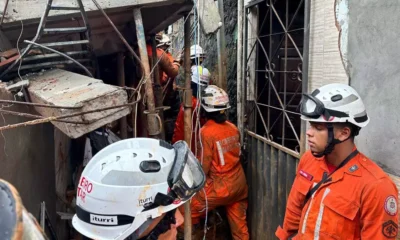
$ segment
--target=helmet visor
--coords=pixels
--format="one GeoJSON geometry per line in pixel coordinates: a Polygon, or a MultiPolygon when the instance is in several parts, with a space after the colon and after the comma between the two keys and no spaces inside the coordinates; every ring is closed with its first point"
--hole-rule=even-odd
{"type": "Polygon", "coordinates": [[[325,109],[324,105],[320,100],[309,94],[303,94],[303,98],[302,98],[300,110],[301,114],[307,117],[312,118],[318,118],[323,114],[325,109]]]}
{"type": "Polygon", "coordinates": [[[176,152],[175,160],[171,169],[168,179],[168,183],[170,188],[176,195],[180,199],[185,201],[189,199],[203,187],[205,182],[205,178],[206,178],[200,163],[193,154],[190,150],[186,142],[182,141],[178,141],[172,146],[175,148],[176,152]]]}

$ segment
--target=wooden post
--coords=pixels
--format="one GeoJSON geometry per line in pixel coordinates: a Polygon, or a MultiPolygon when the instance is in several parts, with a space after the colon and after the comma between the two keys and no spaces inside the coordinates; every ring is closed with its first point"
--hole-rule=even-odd
{"type": "MultiPolygon", "coordinates": [[[[124,58],[125,57],[123,52],[119,53],[118,52],[117,58],[118,76],[118,84],[119,86],[124,87],[125,85],[125,81],[124,58]]],[[[127,139],[127,119],[126,117],[122,117],[119,121],[120,125],[120,137],[123,139],[127,139]]]]}
{"type": "MultiPolygon", "coordinates": [[[[186,21],[184,27],[184,60],[185,78],[184,103],[184,139],[190,147],[191,139],[191,133],[192,121],[191,117],[192,113],[192,93],[191,84],[190,51],[190,21],[186,21]]],[[[184,205],[185,212],[184,213],[184,240],[191,240],[192,236],[192,221],[191,216],[190,201],[187,201],[184,205]]]]}
{"type": "Polygon", "coordinates": [[[150,73],[149,61],[148,56],[146,44],[142,18],[141,11],[138,7],[133,10],[134,19],[136,27],[136,32],[140,55],[140,58],[144,68],[145,79],[145,93],[147,101],[147,116],[148,132],[151,137],[158,138],[160,133],[161,133],[160,128],[162,123],[157,112],[156,112],[154,95],[150,73]]]}
{"type": "Polygon", "coordinates": [[[218,81],[217,85],[224,90],[227,91],[227,78],[226,73],[227,65],[226,48],[224,20],[224,15],[223,0],[219,0],[217,1],[218,5],[217,5],[221,19],[221,26],[218,31],[217,35],[218,57],[218,68],[219,74],[218,81]]]}

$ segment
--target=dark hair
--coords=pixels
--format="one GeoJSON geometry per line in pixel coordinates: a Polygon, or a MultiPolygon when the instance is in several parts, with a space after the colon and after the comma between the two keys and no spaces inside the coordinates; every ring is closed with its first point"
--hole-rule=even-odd
{"type": "Polygon", "coordinates": [[[224,113],[219,112],[221,111],[217,111],[215,112],[205,112],[205,115],[207,119],[211,119],[215,121],[215,122],[220,124],[225,122],[227,119],[227,117],[224,111],[224,113]]]}
{"type": "Polygon", "coordinates": [[[350,138],[354,139],[359,133],[359,132],[361,129],[361,128],[351,123],[347,122],[343,123],[335,123],[334,125],[340,128],[348,127],[349,128],[351,132],[350,134],[350,138]]]}

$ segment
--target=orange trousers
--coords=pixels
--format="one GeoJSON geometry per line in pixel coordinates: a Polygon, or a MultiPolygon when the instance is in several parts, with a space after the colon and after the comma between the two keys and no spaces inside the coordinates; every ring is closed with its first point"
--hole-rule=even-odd
{"type": "Polygon", "coordinates": [[[207,186],[193,197],[191,201],[192,220],[192,224],[197,224],[200,222],[200,218],[205,216],[206,212],[206,200],[204,192],[208,193],[207,194],[207,208],[208,212],[220,206],[224,206],[226,210],[227,216],[231,231],[233,240],[249,240],[249,236],[247,224],[246,219],[246,213],[248,205],[247,199],[243,199],[237,200],[233,198],[227,194],[227,196],[218,196],[214,190],[212,185],[209,186],[207,186]]]}

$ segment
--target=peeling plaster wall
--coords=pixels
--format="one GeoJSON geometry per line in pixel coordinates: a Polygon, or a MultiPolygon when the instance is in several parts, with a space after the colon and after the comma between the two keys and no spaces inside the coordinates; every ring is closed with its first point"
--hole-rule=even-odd
{"type": "Polygon", "coordinates": [[[347,56],[346,46],[347,44],[347,33],[346,29],[347,21],[346,22],[347,16],[346,10],[347,0],[337,0],[336,2],[331,0],[311,0],[311,7],[310,32],[310,48],[309,71],[309,85],[308,87],[310,92],[314,89],[329,83],[348,83],[348,78],[342,60],[341,55],[347,56]],[[340,29],[342,29],[340,38],[341,42],[339,42],[340,29]],[[342,52],[341,54],[339,50],[339,44],[340,44],[342,52]]]}
{"type": "Polygon", "coordinates": [[[400,162],[398,150],[398,146],[400,142],[400,112],[398,111],[400,103],[400,80],[399,82],[400,70],[399,64],[400,54],[399,42],[400,2],[397,0],[387,0],[383,1],[373,0],[366,0],[362,1],[349,1],[350,20],[349,25],[349,50],[348,57],[351,64],[350,69],[351,85],[357,89],[364,101],[371,120],[368,126],[360,132],[360,136],[357,141],[359,148],[375,161],[382,165],[386,171],[394,174],[400,177],[400,162]]]}

